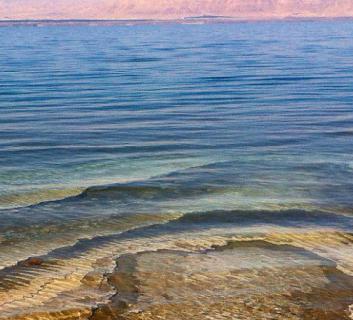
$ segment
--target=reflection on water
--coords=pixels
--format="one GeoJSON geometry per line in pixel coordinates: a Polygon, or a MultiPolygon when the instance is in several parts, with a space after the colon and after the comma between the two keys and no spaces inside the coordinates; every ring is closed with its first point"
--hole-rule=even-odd
{"type": "Polygon", "coordinates": [[[153,319],[158,316],[173,320],[182,305],[186,317],[197,318],[203,308],[214,319],[227,319],[236,313],[240,318],[279,319],[285,314],[292,319],[343,319],[349,316],[352,268],[351,251],[353,173],[352,40],[353,23],[349,21],[325,22],[263,22],[210,25],[163,25],[92,27],[1,27],[0,63],[0,318],[29,314],[46,319],[107,319],[107,308],[128,319],[153,319]],[[170,276],[175,280],[164,285],[165,296],[158,292],[152,279],[170,276]],[[233,292],[249,284],[248,301],[233,292]],[[240,247],[232,243],[241,236],[253,242],[240,247]],[[197,294],[209,285],[209,281],[219,286],[201,296],[197,294]],[[324,298],[329,301],[327,310],[314,307],[324,298]],[[286,276],[279,287],[272,287],[272,280],[286,276]],[[116,296],[122,285],[128,296],[116,296]],[[201,305],[188,306],[197,297],[201,305]],[[224,304],[209,304],[216,299],[224,300],[224,304]],[[225,247],[220,251],[211,251],[218,246],[225,247]],[[256,256],[265,256],[264,264],[256,256]],[[121,266],[126,269],[121,280],[121,266]],[[155,266],[151,261],[164,261],[155,266]],[[255,293],[260,286],[265,292],[255,293]]]}

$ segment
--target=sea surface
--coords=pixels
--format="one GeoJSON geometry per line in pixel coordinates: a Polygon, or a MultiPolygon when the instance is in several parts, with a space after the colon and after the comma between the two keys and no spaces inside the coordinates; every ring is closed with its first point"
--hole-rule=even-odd
{"type": "MultiPolygon", "coordinates": [[[[63,260],[72,258],[82,246],[92,248],[105,241],[120,243],[122,238],[137,239],[163,233],[167,237],[183,232],[201,232],[204,237],[213,234],[216,227],[224,231],[231,223],[231,233],[275,231],[283,228],[324,230],[328,228],[337,232],[352,232],[353,225],[353,21],[254,22],[190,25],[186,24],[107,26],[84,26],[0,27],[0,267],[6,280],[6,270],[33,256],[48,256],[63,260]]],[[[15,306],[2,312],[12,315],[15,306]]],[[[146,249],[154,247],[146,241],[146,249]]]]}

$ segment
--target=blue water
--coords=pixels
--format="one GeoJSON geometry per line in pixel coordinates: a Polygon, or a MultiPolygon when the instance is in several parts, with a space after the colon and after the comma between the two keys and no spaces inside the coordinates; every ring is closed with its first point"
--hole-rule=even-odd
{"type": "MultiPolygon", "coordinates": [[[[75,239],[116,232],[126,220],[136,218],[136,223],[149,223],[149,219],[165,219],[187,213],[220,210],[266,210],[297,209],[326,211],[351,214],[353,206],[353,22],[349,21],[315,22],[268,22],[198,25],[171,24],[167,25],[92,27],[2,27],[0,34],[0,238],[19,245],[33,238],[48,237],[60,247],[62,239],[75,239]]],[[[28,255],[38,252],[28,248],[28,255]]]]}

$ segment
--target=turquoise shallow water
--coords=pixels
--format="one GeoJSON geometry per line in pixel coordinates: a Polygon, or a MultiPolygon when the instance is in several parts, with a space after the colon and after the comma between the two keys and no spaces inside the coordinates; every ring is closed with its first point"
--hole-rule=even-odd
{"type": "MultiPolygon", "coordinates": [[[[50,246],[60,246],[80,238],[112,233],[124,229],[193,212],[248,210],[306,209],[351,213],[353,202],[353,94],[352,21],[333,21],[329,22],[268,22],[227,24],[89,27],[5,27],[0,29],[0,241],[21,246],[29,239],[51,241],[50,246]]],[[[32,246],[24,256],[42,252],[32,246]]]]}

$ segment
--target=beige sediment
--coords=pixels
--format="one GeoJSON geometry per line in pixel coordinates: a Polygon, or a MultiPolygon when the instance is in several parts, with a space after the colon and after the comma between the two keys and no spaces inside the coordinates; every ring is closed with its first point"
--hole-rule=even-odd
{"type": "MultiPolygon", "coordinates": [[[[213,247],[226,246],[229,241],[243,242],[248,241],[264,241],[273,245],[288,245],[306,250],[324,259],[328,259],[337,265],[337,272],[341,272],[349,276],[353,276],[353,235],[329,230],[299,232],[283,228],[280,232],[274,233],[251,234],[247,233],[240,234],[227,228],[227,230],[216,229],[191,233],[182,233],[159,236],[151,235],[139,238],[111,240],[81,252],[71,258],[61,259],[46,257],[41,265],[13,267],[9,272],[2,273],[0,277],[0,319],[12,320],[57,319],[97,319],[99,311],[107,307],[116,295],[119,286],[114,286],[109,280],[116,267],[116,259],[122,256],[154,251],[157,260],[161,250],[169,250],[195,255],[207,252],[213,247]]],[[[161,314],[162,319],[176,319],[174,314],[181,313],[180,308],[190,309],[197,313],[199,309],[189,304],[185,298],[183,303],[175,305],[169,300],[168,306],[162,310],[159,306],[144,302],[145,309],[153,315],[161,314]]],[[[208,311],[220,315],[213,319],[229,319],[229,314],[234,315],[242,302],[223,296],[224,304],[213,301],[214,306],[208,311]]],[[[177,276],[196,285],[202,283],[211,286],[216,282],[222,283],[222,277],[207,279],[206,275],[196,273],[189,277],[186,269],[177,276]]],[[[117,312],[122,319],[152,319],[145,314],[140,317],[134,312],[125,314],[127,309],[135,310],[137,306],[119,303],[117,312]]],[[[316,269],[309,274],[322,276],[320,269],[316,269]]],[[[148,279],[148,274],[141,272],[139,280],[148,279]]],[[[229,278],[235,286],[237,279],[234,274],[229,278]]],[[[260,303],[267,303],[258,297],[260,303]]],[[[267,314],[271,314],[271,310],[267,310],[267,314]]],[[[212,289],[209,294],[212,298],[212,289]]]]}

